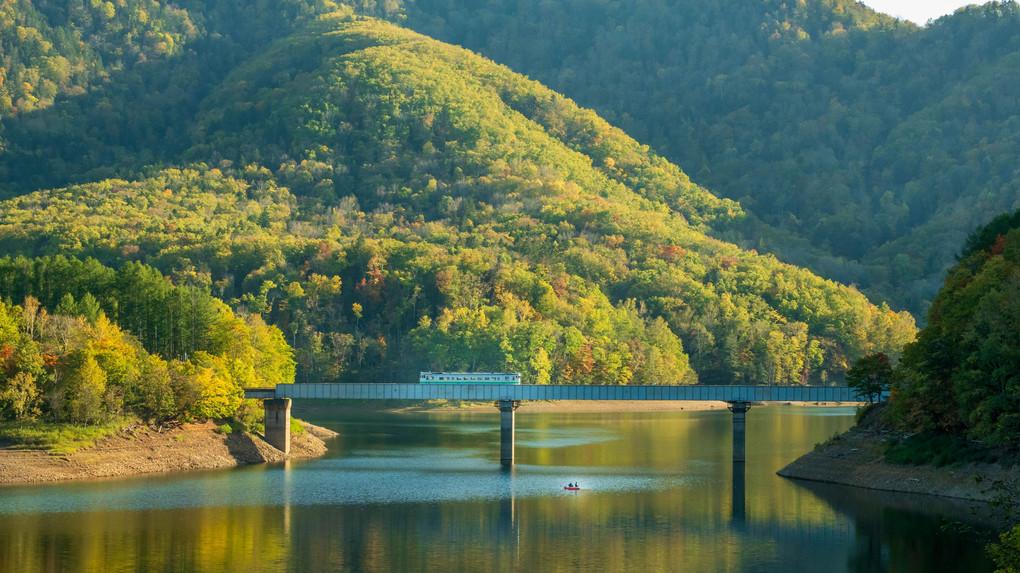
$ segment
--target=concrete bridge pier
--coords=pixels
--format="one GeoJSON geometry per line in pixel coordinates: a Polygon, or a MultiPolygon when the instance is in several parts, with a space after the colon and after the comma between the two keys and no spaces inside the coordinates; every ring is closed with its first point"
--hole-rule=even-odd
{"type": "Polygon", "coordinates": [[[513,464],[514,454],[515,411],[519,405],[520,401],[508,399],[499,399],[495,405],[501,411],[500,422],[500,465],[509,466],[513,464]]]}
{"type": "Polygon", "coordinates": [[[728,402],[728,407],[733,415],[733,444],[732,448],[733,454],[733,462],[745,463],[745,424],[746,412],[750,409],[751,403],[744,401],[728,402]]]}
{"type": "Polygon", "coordinates": [[[264,431],[265,438],[268,443],[288,455],[290,451],[291,398],[272,398],[263,400],[264,412],[265,412],[264,431]]]}

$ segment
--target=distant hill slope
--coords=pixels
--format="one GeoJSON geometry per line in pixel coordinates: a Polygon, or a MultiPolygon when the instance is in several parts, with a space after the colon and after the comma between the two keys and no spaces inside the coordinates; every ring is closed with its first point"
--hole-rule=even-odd
{"type": "Polygon", "coordinates": [[[698,183],[720,195],[738,200],[752,217],[729,228],[728,237],[842,281],[860,285],[868,293],[922,316],[962,240],[973,229],[996,214],[1020,207],[1020,181],[1013,166],[1020,151],[1016,66],[1020,53],[1020,10],[1013,1],[972,6],[923,28],[890,19],[850,0],[712,0],[655,0],[633,3],[592,0],[485,2],[463,0],[418,0],[401,4],[406,25],[441,40],[465,46],[533,78],[590,108],[683,168],[698,183]]]}
{"type": "Polygon", "coordinates": [[[332,0],[289,0],[174,2],[163,0],[120,0],[116,2],[68,2],[49,0],[13,0],[0,7],[0,199],[43,188],[133,174],[153,163],[171,164],[188,144],[188,126],[201,101],[231,68],[309,19],[338,7],[332,0]]]}
{"type": "Polygon", "coordinates": [[[133,68],[137,63],[178,54],[184,45],[199,34],[188,12],[150,1],[122,0],[117,7],[111,2],[69,2],[13,0],[0,4],[0,118],[23,114],[51,106],[60,95],[78,95],[109,78],[112,70],[133,68]]]}
{"type": "Polygon", "coordinates": [[[343,12],[314,21],[243,63],[207,95],[188,131],[189,149],[178,162],[196,162],[193,167],[164,169],[136,181],[111,180],[24,195],[0,205],[0,248],[9,253],[95,256],[108,264],[141,259],[183,283],[199,285],[279,326],[297,350],[299,380],[406,379],[419,369],[510,369],[524,372],[530,382],[655,383],[692,382],[801,383],[839,379],[850,360],[873,351],[894,352],[915,333],[911,316],[872,305],[857,291],[703,234],[712,227],[741,216],[739,207],[692,184],[680,170],[570,100],[474,54],[385,23],[343,12]]]}

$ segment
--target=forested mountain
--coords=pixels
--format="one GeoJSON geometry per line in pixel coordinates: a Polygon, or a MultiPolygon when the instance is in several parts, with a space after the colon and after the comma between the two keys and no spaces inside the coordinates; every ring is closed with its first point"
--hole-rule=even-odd
{"type": "Polygon", "coordinates": [[[841,281],[860,285],[867,293],[922,315],[967,233],[996,214],[1020,207],[1020,182],[1014,162],[1020,151],[1020,112],[1016,68],[1020,60],[1020,11],[1013,1],[972,6],[922,28],[882,16],[851,0],[652,0],[636,3],[590,0],[487,2],[464,0],[417,0],[399,3],[407,25],[430,36],[475,50],[572,98],[680,166],[700,185],[740,202],[752,217],[728,228],[724,236],[841,281]]]}
{"type": "MultiPolygon", "coordinates": [[[[654,0],[636,5],[588,0],[473,3],[462,0],[356,0],[356,11],[397,21],[439,39],[466,46],[533,78],[587,107],[690,173],[695,181],[720,195],[740,201],[747,216],[713,228],[715,235],[814,270],[921,316],[966,233],[996,214],[1020,206],[1012,160],[1018,153],[1015,66],[1020,39],[1020,15],[1014,2],[969,7],[924,28],[886,18],[851,0],[759,1],[654,0]]],[[[0,197],[112,176],[134,177],[148,164],[174,164],[191,144],[189,128],[201,102],[228,71],[312,17],[338,9],[332,0],[264,0],[253,4],[224,0],[170,4],[153,0],[110,2],[18,1],[0,6],[0,115],[18,118],[0,123],[0,197]]]]}
{"type": "MultiPolygon", "coordinates": [[[[66,255],[120,269],[129,261],[155,267],[177,285],[209,292],[240,312],[277,325],[296,352],[298,380],[405,380],[424,369],[519,370],[533,383],[816,383],[841,379],[849,360],[878,351],[893,354],[915,334],[912,317],[870,304],[861,293],[765,256],[706,236],[707,231],[743,217],[739,204],[713,196],[664,159],[572,101],[477,55],[375,19],[356,16],[348,9],[293,25],[295,29],[263,47],[269,35],[229,35],[231,24],[246,31],[255,24],[217,20],[220,32],[212,35],[215,3],[182,6],[198,31],[179,56],[169,55],[152,65],[193,80],[175,113],[136,118],[134,100],[152,97],[144,81],[131,89],[104,87],[4,121],[8,150],[0,157],[11,198],[0,204],[0,250],[29,257],[66,255]],[[225,66],[229,58],[203,51],[234,43],[245,61],[218,77],[214,66],[194,67],[207,56],[225,66]],[[105,112],[89,104],[96,97],[109,98],[116,127],[148,126],[148,132],[101,129],[105,112]],[[79,183],[26,193],[41,181],[79,183]]],[[[0,297],[44,296],[0,281],[0,297]]],[[[277,10],[301,3],[265,2],[277,10]]],[[[306,16],[331,7],[308,5],[306,16]]],[[[112,296],[92,291],[98,301],[112,296]]]]}
{"type": "Polygon", "coordinates": [[[0,121],[0,167],[0,198],[73,182],[94,181],[115,175],[133,175],[152,163],[176,163],[181,152],[189,146],[188,127],[202,100],[226,73],[274,39],[283,36],[312,17],[338,8],[332,0],[294,0],[171,2],[147,0],[92,1],[13,0],[0,4],[0,121]]]}

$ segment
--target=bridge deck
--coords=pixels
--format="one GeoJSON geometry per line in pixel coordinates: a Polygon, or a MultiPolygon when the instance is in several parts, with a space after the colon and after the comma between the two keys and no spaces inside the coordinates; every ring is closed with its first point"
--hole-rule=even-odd
{"type": "MultiPolygon", "coordinates": [[[[661,400],[682,401],[686,400],[749,401],[857,402],[866,401],[847,387],[790,386],[623,386],[563,385],[439,384],[318,384],[278,384],[272,397],[299,399],[374,399],[421,400],[432,399],[491,400],[661,400]]],[[[245,390],[248,398],[268,398],[267,390],[245,390]]]]}

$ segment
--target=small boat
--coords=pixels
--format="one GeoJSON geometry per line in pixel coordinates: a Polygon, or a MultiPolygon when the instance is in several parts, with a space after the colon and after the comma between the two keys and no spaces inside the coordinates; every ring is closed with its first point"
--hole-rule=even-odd
{"type": "Polygon", "coordinates": [[[578,487],[565,486],[564,489],[567,490],[579,490],[582,488],[578,487]]]}

